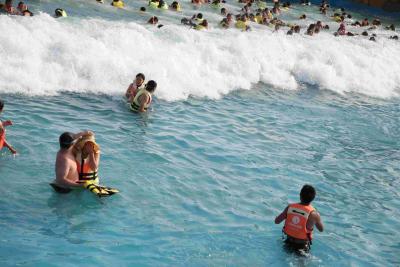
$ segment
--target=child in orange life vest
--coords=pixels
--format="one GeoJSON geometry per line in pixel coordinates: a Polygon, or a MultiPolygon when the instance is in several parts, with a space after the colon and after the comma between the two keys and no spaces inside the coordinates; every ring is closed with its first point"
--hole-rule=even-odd
{"type": "MultiPolygon", "coordinates": [[[[0,123],[0,149],[1,151],[3,147],[7,147],[11,152],[12,154],[16,154],[18,152],[6,141],[5,136],[6,138],[6,132],[5,128],[6,126],[10,126],[12,125],[12,121],[8,120],[3,122],[1,120],[0,123]]],[[[0,114],[3,110],[4,106],[4,103],[1,99],[0,101],[0,114]]]]}
{"type": "Polygon", "coordinates": [[[96,143],[94,135],[91,132],[90,134],[84,135],[74,146],[73,152],[74,154],[78,172],[79,174],[79,181],[84,182],[82,181],[93,180],[97,185],[98,181],[98,169],[100,158],[100,146],[96,143]]]}
{"type": "Polygon", "coordinates": [[[314,200],[316,193],[315,189],[310,185],[304,185],[300,193],[300,203],[289,204],[282,213],[275,218],[275,224],[278,224],[285,220],[285,224],[282,231],[288,236],[285,242],[297,249],[309,249],[311,244],[313,228],[314,228],[314,224],[321,233],[324,228],[321,218],[318,212],[311,206],[311,202],[314,200]]]}

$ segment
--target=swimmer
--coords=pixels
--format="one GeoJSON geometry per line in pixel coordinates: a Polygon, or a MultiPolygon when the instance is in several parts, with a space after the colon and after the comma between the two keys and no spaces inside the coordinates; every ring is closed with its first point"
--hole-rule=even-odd
{"type": "Polygon", "coordinates": [[[160,0],[158,6],[159,9],[168,10],[169,6],[168,5],[164,0],[160,0]]]}
{"type": "Polygon", "coordinates": [[[98,185],[98,172],[100,157],[100,147],[96,142],[93,133],[89,133],[82,135],[80,139],[74,145],[72,151],[76,162],[79,180],[81,182],[89,181],[93,181],[98,185]]]}
{"type": "Polygon", "coordinates": [[[387,30],[395,31],[395,26],[396,25],[392,24],[391,25],[384,28],[387,30]]]}
{"type": "Polygon", "coordinates": [[[54,17],[56,18],[63,17],[67,17],[67,15],[66,11],[60,8],[57,8],[55,11],[54,17]]]}
{"type": "Polygon", "coordinates": [[[111,4],[111,6],[113,6],[119,8],[123,8],[124,6],[124,2],[121,0],[113,0],[111,4]]]}
{"type": "Polygon", "coordinates": [[[147,111],[151,104],[152,100],[152,95],[156,89],[157,88],[157,84],[154,80],[150,80],[146,85],[144,89],[139,90],[135,97],[131,103],[131,110],[137,112],[143,112],[147,111]]]}
{"type": "Polygon", "coordinates": [[[129,102],[132,102],[138,91],[144,88],[145,86],[145,75],[142,73],[138,73],[135,78],[135,80],[131,83],[126,91],[125,95],[129,102]]]}
{"type": "Polygon", "coordinates": [[[176,1],[175,1],[171,4],[170,9],[174,11],[179,11],[177,12],[181,11],[181,7],[179,3],[176,1]]]}
{"type": "MultiPolygon", "coordinates": [[[[6,140],[6,131],[5,127],[13,125],[12,121],[11,120],[7,120],[5,121],[0,121],[0,151],[1,151],[3,147],[7,147],[11,153],[15,155],[17,152],[6,140]]],[[[0,101],[0,114],[3,112],[4,108],[4,103],[1,99],[0,101]]]]}
{"type": "Polygon", "coordinates": [[[9,14],[12,15],[18,15],[19,13],[17,9],[13,7],[13,3],[12,0],[6,0],[4,6],[5,11],[9,14]]]}
{"type": "Polygon", "coordinates": [[[316,26],[315,24],[310,24],[306,32],[306,36],[307,35],[313,36],[315,32],[316,26]]]}
{"type": "Polygon", "coordinates": [[[17,8],[17,9],[21,14],[26,10],[28,10],[28,6],[23,2],[19,2],[17,8]]]}
{"type": "Polygon", "coordinates": [[[310,185],[304,185],[300,193],[300,203],[289,204],[280,215],[275,218],[275,224],[279,224],[285,220],[285,224],[283,228],[283,231],[286,235],[285,243],[292,245],[295,249],[304,249],[309,250],[312,243],[312,236],[314,225],[321,233],[324,229],[320,214],[311,206],[311,202],[315,199],[316,193],[315,189],[310,185]]]}
{"type": "Polygon", "coordinates": [[[146,12],[146,8],[144,7],[140,7],[140,12],[146,12]]]}
{"type": "Polygon", "coordinates": [[[208,22],[207,20],[203,20],[202,22],[194,27],[194,29],[199,30],[204,30],[208,29],[208,22]]]}
{"type": "Polygon", "coordinates": [[[22,12],[22,16],[33,16],[33,13],[31,11],[27,10],[26,10],[22,12]]]}
{"type": "Polygon", "coordinates": [[[361,27],[369,26],[369,23],[368,18],[365,18],[361,23],[361,27]]]}
{"type": "Polygon", "coordinates": [[[83,187],[82,183],[79,183],[79,175],[77,165],[73,151],[74,144],[84,135],[93,134],[90,130],[76,134],[66,132],[60,135],[59,139],[60,149],[57,153],[55,167],[56,178],[51,184],[56,191],[60,193],[66,193],[70,192],[72,188],[76,188],[83,187]]]}
{"type": "Polygon", "coordinates": [[[222,28],[227,29],[229,28],[229,23],[227,19],[228,18],[223,18],[219,24],[222,28]]]}
{"type": "Polygon", "coordinates": [[[226,16],[227,15],[227,11],[226,8],[221,8],[220,13],[222,16],[226,16]]]}
{"type": "Polygon", "coordinates": [[[156,25],[158,22],[158,18],[156,16],[152,16],[148,21],[147,23],[149,24],[156,25]]]}

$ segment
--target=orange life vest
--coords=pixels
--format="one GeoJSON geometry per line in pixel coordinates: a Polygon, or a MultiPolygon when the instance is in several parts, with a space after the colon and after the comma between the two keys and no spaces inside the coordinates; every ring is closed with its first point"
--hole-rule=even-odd
{"type": "Polygon", "coordinates": [[[94,180],[98,178],[98,175],[97,170],[92,170],[90,166],[81,156],[82,155],[78,155],[76,162],[79,175],[79,180],[94,180]],[[79,159],[80,157],[80,161],[79,159]]]}
{"type": "Polygon", "coordinates": [[[307,223],[309,216],[315,209],[310,205],[304,206],[306,205],[299,204],[291,204],[288,206],[287,215],[284,226],[283,230],[285,234],[293,238],[304,240],[312,240],[312,230],[307,230],[307,223]]]}
{"type": "Polygon", "coordinates": [[[5,129],[3,129],[3,131],[0,135],[0,150],[3,148],[5,140],[5,129]]]}

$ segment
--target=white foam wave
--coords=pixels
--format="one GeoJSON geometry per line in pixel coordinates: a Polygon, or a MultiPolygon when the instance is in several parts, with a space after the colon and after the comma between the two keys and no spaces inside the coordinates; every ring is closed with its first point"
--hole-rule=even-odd
{"type": "Polygon", "coordinates": [[[320,88],[340,92],[354,92],[382,98],[399,96],[400,91],[400,43],[386,38],[378,38],[378,42],[372,42],[360,37],[346,38],[336,38],[327,33],[322,33],[315,37],[300,35],[288,36],[283,32],[274,33],[270,30],[262,28],[246,33],[240,32],[234,29],[226,31],[215,29],[205,32],[199,32],[180,26],[168,25],[160,29],[133,22],[119,22],[96,19],[63,19],[57,20],[45,14],[39,14],[31,18],[0,16],[0,60],[2,67],[0,74],[0,92],[32,94],[36,95],[53,94],[64,91],[116,94],[122,94],[137,72],[144,72],[147,78],[156,80],[159,84],[156,95],[164,100],[181,100],[189,96],[217,98],[236,89],[250,89],[253,83],[263,82],[279,88],[293,90],[298,89],[301,83],[315,84],[320,88]]]}

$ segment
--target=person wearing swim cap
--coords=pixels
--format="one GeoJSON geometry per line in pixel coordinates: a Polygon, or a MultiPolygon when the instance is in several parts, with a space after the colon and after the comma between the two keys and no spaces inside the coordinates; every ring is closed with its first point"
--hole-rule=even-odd
{"type": "MultiPolygon", "coordinates": [[[[12,121],[11,120],[1,121],[0,119],[0,151],[1,151],[3,147],[7,147],[13,155],[17,154],[17,152],[6,140],[6,131],[5,127],[13,125],[12,121]]],[[[0,115],[4,109],[4,103],[1,99],[0,102],[0,115]]]]}
{"type": "Polygon", "coordinates": [[[157,88],[157,84],[154,80],[150,80],[146,85],[144,89],[139,90],[135,97],[131,103],[131,110],[137,112],[145,112],[150,107],[152,100],[152,95],[156,89],[157,88]]]}
{"type": "Polygon", "coordinates": [[[83,187],[82,183],[79,183],[79,175],[75,158],[73,151],[74,144],[81,138],[85,135],[94,134],[89,131],[86,131],[75,134],[69,132],[65,132],[59,136],[59,142],[60,148],[57,153],[55,165],[55,171],[56,177],[54,181],[50,184],[56,192],[62,193],[66,193],[71,192],[72,188],[83,187]]]}
{"type": "Polygon", "coordinates": [[[312,236],[314,225],[321,233],[324,229],[324,227],[320,215],[311,204],[316,195],[316,191],[312,185],[304,185],[300,193],[300,202],[298,203],[289,204],[280,215],[275,218],[275,224],[279,224],[285,220],[285,224],[282,231],[287,237],[284,242],[296,249],[309,250],[312,243],[312,236]]]}
{"type": "Polygon", "coordinates": [[[142,73],[138,73],[135,78],[135,80],[131,83],[126,91],[125,95],[129,102],[132,102],[134,98],[139,90],[144,88],[145,86],[145,75],[142,73]]]}

